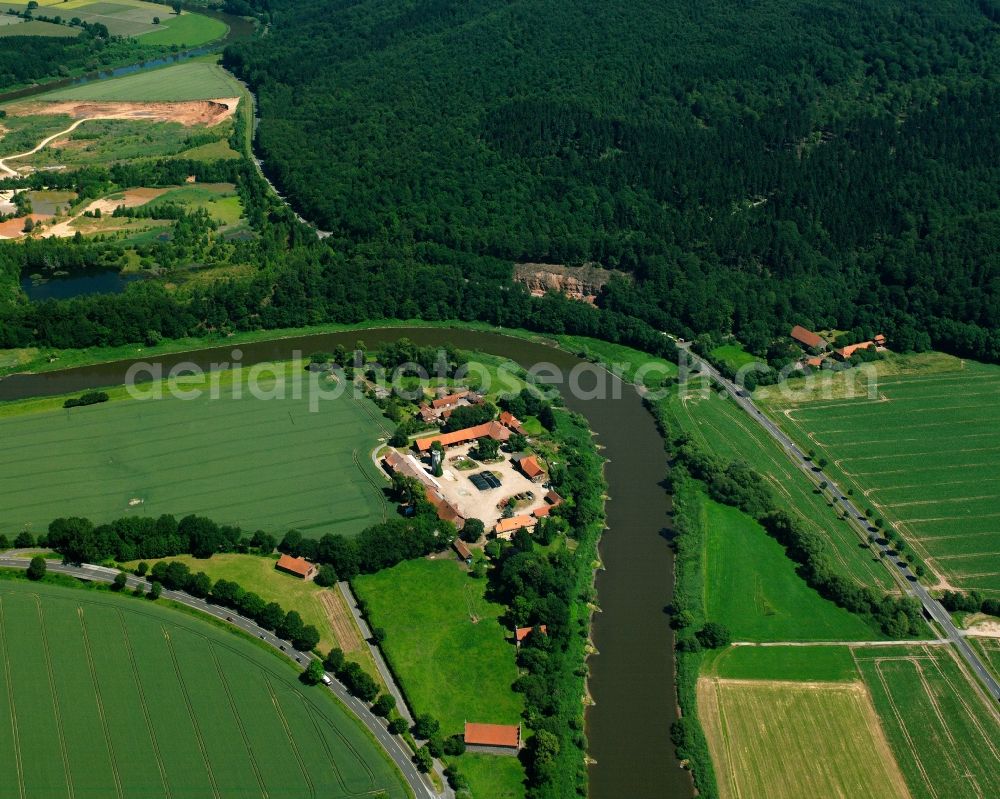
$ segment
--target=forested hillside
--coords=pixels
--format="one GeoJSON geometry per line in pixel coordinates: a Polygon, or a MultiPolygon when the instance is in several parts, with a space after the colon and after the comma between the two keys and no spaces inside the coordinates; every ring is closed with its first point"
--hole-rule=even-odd
{"type": "Polygon", "coordinates": [[[446,250],[512,261],[595,262],[633,272],[636,282],[619,281],[599,302],[673,330],[734,332],[759,351],[791,322],[841,327],[884,326],[900,349],[932,341],[957,353],[998,360],[1000,213],[1000,114],[1000,4],[995,0],[701,0],[272,0],[269,36],[228,49],[225,62],[256,89],[262,116],[258,142],[266,167],[305,215],[334,233],[338,249],[431,262],[446,250]]]}

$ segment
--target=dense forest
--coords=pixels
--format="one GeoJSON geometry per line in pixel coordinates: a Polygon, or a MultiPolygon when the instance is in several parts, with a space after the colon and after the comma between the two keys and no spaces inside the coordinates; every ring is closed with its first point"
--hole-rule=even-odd
{"type": "Polygon", "coordinates": [[[993,360],[1000,358],[997,266],[1000,176],[993,154],[1000,143],[999,3],[994,0],[773,0],[736,4],[714,0],[419,0],[271,0],[272,35],[228,48],[225,62],[258,92],[262,120],[257,141],[267,169],[306,216],[333,233],[332,244],[344,257],[432,264],[442,261],[596,263],[632,274],[607,286],[600,303],[666,330],[735,333],[758,352],[792,322],[849,329],[865,324],[883,328],[906,350],[926,330],[937,347],[993,360]]]}

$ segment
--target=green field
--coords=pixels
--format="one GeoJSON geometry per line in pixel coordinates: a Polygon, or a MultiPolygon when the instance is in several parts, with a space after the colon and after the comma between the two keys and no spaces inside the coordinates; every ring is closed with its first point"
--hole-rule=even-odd
{"type": "Polygon", "coordinates": [[[857,648],[854,653],[913,797],[1000,797],[1000,719],[996,706],[969,681],[950,647],[899,648],[888,651],[857,648]]]}
{"type": "Polygon", "coordinates": [[[458,766],[461,772],[468,780],[474,799],[481,797],[488,799],[522,799],[525,795],[525,774],[523,766],[517,758],[467,753],[458,759],[458,766]]]}
{"type": "Polygon", "coordinates": [[[902,773],[892,756],[867,692],[861,682],[837,682],[811,683],[701,679],[698,684],[698,707],[715,767],[720,798],[728,799],[790,799],[840,797],[855,799],[906,799],[908,795],[902,773]]]}
{"type": "Polygon", "coordinates": [[[154,205],[167,202],[171,202],[183,205],[189,209],[204,208],[217,221],[223,225],[232,225],[239,221],[242,215],[242,205],[234,185],[230,183],[200,184],[172,189],[149,204],[154,205]]]}
{"type": "Polygon", "coordinates": [[[740,343],[721,345],[711,350],[711,355],[728,365],[735,370],[738,370],[745,365],[756,362],[760,362],[761,359],[745,351],[740,343]]]}
{"type": "Polygon", "coordinates": [[[45,94],[43,100],[133,101],[181,101],[226,98],[242,96],[243,90],[241,85],[219,65],[205,60],[198,60],[109,80],[104,80],[58,90],[45,94]]]}
{"type": "MultiPolygon", "coordinates": [[[[66,38],[80,36],[80,29],[38,20],[20,21],[19,24],[8,24],[0,25],[0,37],[31,36],[54,37],[61,37],[66,38]]],[[[8,5],[3,8],[9,8],[12,6],[8,5]]]]}
{"type": "MultiPolygon", "coordinates": [[[[291,382],[300,368],[288,363],[279,367],[288,399],[256,399],[245,387],[250,369],[245,369],[238,393],[231,384],[231,374],[219,374],[219,399],[211,399],[209,392],[194,400],[172,398],[141,400],[127,398],[82,408],[62,409],[59,398],[0,405],[0,436],[6,453],[0,464],[0,504],[4,509],[1,531],[13,535],[23,529],[43,532],[52,518],[74,514],[104,522],[121,516],[202,513],[221,523],[239,524],[246,530],[264,529],[279,535],[293,527],[314,538],[331,531],[351,535],[384,518],[387,510],[381,488],[385,483],[368,455],[385,433],[381,418],[367,400],[355,400],[348,389],[341,398],[318,401],[318,412],[310,412],[308,382],[303,385],[302,398],[293,400],[291,382]]],[[[275,381],[262,375],[260,388],[275,387],[275,381]]],[[[116,398],[125,394],[124,388],[111,391],[116,398]]]]}
{"type": "Polygon", "coordinates": [[[4,581],[0,583],[0,761],[4,796],[49,797],[260,796],[304,796],[345,797],[384,791],[396,799],[409,795],[406,786],[365,730],[324,689],[301,687],[292,668],[253,643],[201,620],[140,599],[23,581],[4,581]]]}
{"type": "Polygon", "coordinates": [[[722,398],[713,391],[699,392],[700,381],[694,381],[688,391],[674,392],[661,403],[673,434],[684,432],[690,435],[704,451],[714,454],[727,461],[740,460],[747,462],[767,481],[787,511],[795,514],[805,527],[824,539],[839,570],[859,584],[884,589],[894,588],[895,584],[887,569],[875,557],[846,521],[841,520],[828,498],[820,493],[809,477],[796,467],[777,443],[733,402],[722,398]]]}
{"type": "Polygon", "coordinates": [[[702,522],[706,531],[705,574],[706,608],[708,619],[726,624],[735,639],[753,641],[866,640],[880,636],[861,618],[823,598],[796,573],[795,565],[786,555],[782,546],[767,534],[758,523],[738,509],[714,502],[699,492],[702,522]]]}
{"type": "MultiPolygon", "coordinates": [[[[34,12],[36,16],[59,17],[67,21],[77,18],[84,22],[104,24],[111,35],[137,37],[142,43],[154,45],[174,45],[199,46],[223,37],[228,29],[224,22],[204,15],[185,11],[179,16],[174,14],[169,6],[133,0],[113,0],[109,2],[90,0],[39,0],[39,8],[34,12]],[[154,17],[159,17],[159,24],[153,24],[154,17]]],[[[57,25],[49,23],[30,22],[23,25],[46,25],[60,32],[53,33],[43,30],[32,31],[30,35],[78,36],[82,29],[67,24],[57,25]]],[[[27,7],[27,3],[5,3],[2,8],[23,12],[27,7]]],[[[0,27],[0,35],[28,35],[22,34],[4,33],[0,27]]]]}
{"type": "Polygon", "coordinates": [[[858,679],[859,675],[849,647],[827,646],[739,646],[727,648],[706,658],[702,670],[702,675],[728,679],[755,680],[846,682],[858,679]]]}
{"type": "Polygon", "coordinates": [[[523,707],[521,697],[510,689],[517,676],[514,647],[498,619],[504,608],[484,599],[485,580],[475,580],[452,559],[407,561],[377,574],[358,576],[354,586],[357,594],[368,606],[371,625],[385,629],[387,636],[383,647],[416,713],[430,713],[441,722],[443,735],[461,733],[465,720],[504,724],[518,724],[523,707]],[[470,691],[470,679],[475,687],[470,691]]]}
{"type": "MultiPolygon", "coordinates": [[[[246,590],[255,592],[267,602],[277,602],[286,610],[295,610],[300,613],[305,624],[315,626],[322,637],[317,648],[324,653],[335,646],[344,650],[348,659],[360,663],[375,679],[381,681],[367,645],[361,638],[359,630],[336,587],[324,588],[311,581],[305,581],[277,571],[274,566],[276,558],[245,554],[217,554],[207,560],[185,555],[163,558],[166,562],[177,561],[187,564],[192,573],[205,572],[212,580],[225,579],[236,582],[246,590]],[[335,608],[336,612],[327,612],[326,607],[335,608]],[[349,628],[344,630],[343,623],[349,628]]],[[[151,566],[157,561],[152,560],[147,562],[151,566]]]]}
{"type": "Polygon", "coordinates": [[[935,370],[919,369],[921,359],[909,358],[910,373],[891,373],[879,377],[876,398],[824,400],[818,396],[791,405],[778,396],[766,400],[773,416],[804,448],[816,448],[818,456],[829,459],[831,475],[853,488],[861,503],[867,503],[897,527],[930,567],[953,587],[979,590],[994,596],[1000,595],[1000,432],[995,419],[1000,406],[1000,367],[929,356],[926,360],[935,370]]]}

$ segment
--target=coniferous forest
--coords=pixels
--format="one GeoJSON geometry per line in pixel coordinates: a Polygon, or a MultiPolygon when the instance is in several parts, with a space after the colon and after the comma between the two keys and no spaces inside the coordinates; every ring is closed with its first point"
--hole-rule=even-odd
{"type": "MultiPolygon", "coordinates": [[[[881,329],[899,350],[933,347],[985,360],[1000,361],[1000,165],[1000,0],[760,0],[750,3],[672,0],[257,0],[248,6],[269,23],[267,36],[228,47],[224,62],[254,88],[261,114],[256,147],[269,174],[302,214],[333,235],[319,243],[264,192],[251,171],[237,182],[260,235],[234,256],[257,267],[249,276],[172,294],[154,283],[133,286],[121,296],[28,304],[0,285],[0,346],[86,346],[196,333],[390,317],[459,318],[595,335],[642,345],[660,332],[734,334],[760,354],[795,322],[818,328],[881,329]],[[576,265],[591,262],[621,272],[598,296],[599,313],[558,299],[538,300],[510,281],[518,261],[576,265]]],[[[102,246],[40,242],[0,250],[0,283],[9,283],[35,263],[96,259],[102,246]]]]}

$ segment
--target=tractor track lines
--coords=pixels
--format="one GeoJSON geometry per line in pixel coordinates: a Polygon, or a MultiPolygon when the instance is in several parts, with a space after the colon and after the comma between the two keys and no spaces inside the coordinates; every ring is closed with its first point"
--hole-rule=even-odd
{"type": "Polygon", "coordinates": [[[317,791],[314,783],[296,744],[292,731],[283,713],[272,683],[266,674],[261,674],[275,711],[305,781],[309,788],[310,797],[317,797],[317,791]]]}
{"type": "Polygon", "coordinates": [[[36,594],[32,594],[36,607],[42,644],[42,649],[50,691],[60,753],[63,764],[68,796],[72,799],[76,796],[72,779],[67,746],[63,726],[61,710],[56,687],[51,655],[40,597],[36,594]]]}
{"type": "Polygon", "coordinates": [[[162,631],[175,673],[189,716],[202,759],[209,777],[215,797],[219,799],[221,794],[214,775],[204,738],[200,728],[190,695],[168,630],[161,626],[162,631]]]}
{"type": "Polygon", "coordinates": [[[5,632],[5,621],[4,616],[5,610],[2,597],[0,597],[0,650],[3,654],[5,678],[9,708],[11,716],[12,734],[17,775],[19,799],[25,799],[25,791],[24,778],[16,710],[9,655],[5,632]]]}
{"type": "Polygon", "coordinates": [[[77,612],[84,644],[84,651],[94,690],[98,713],[105,738],[116,793],[119,798],[123,797],[122,783],[116,755],[114,749],[110,727],[106,715],[98,678],[88,631],[84,616],[84,611],[82,607],[78,607],[77,612]]]}

